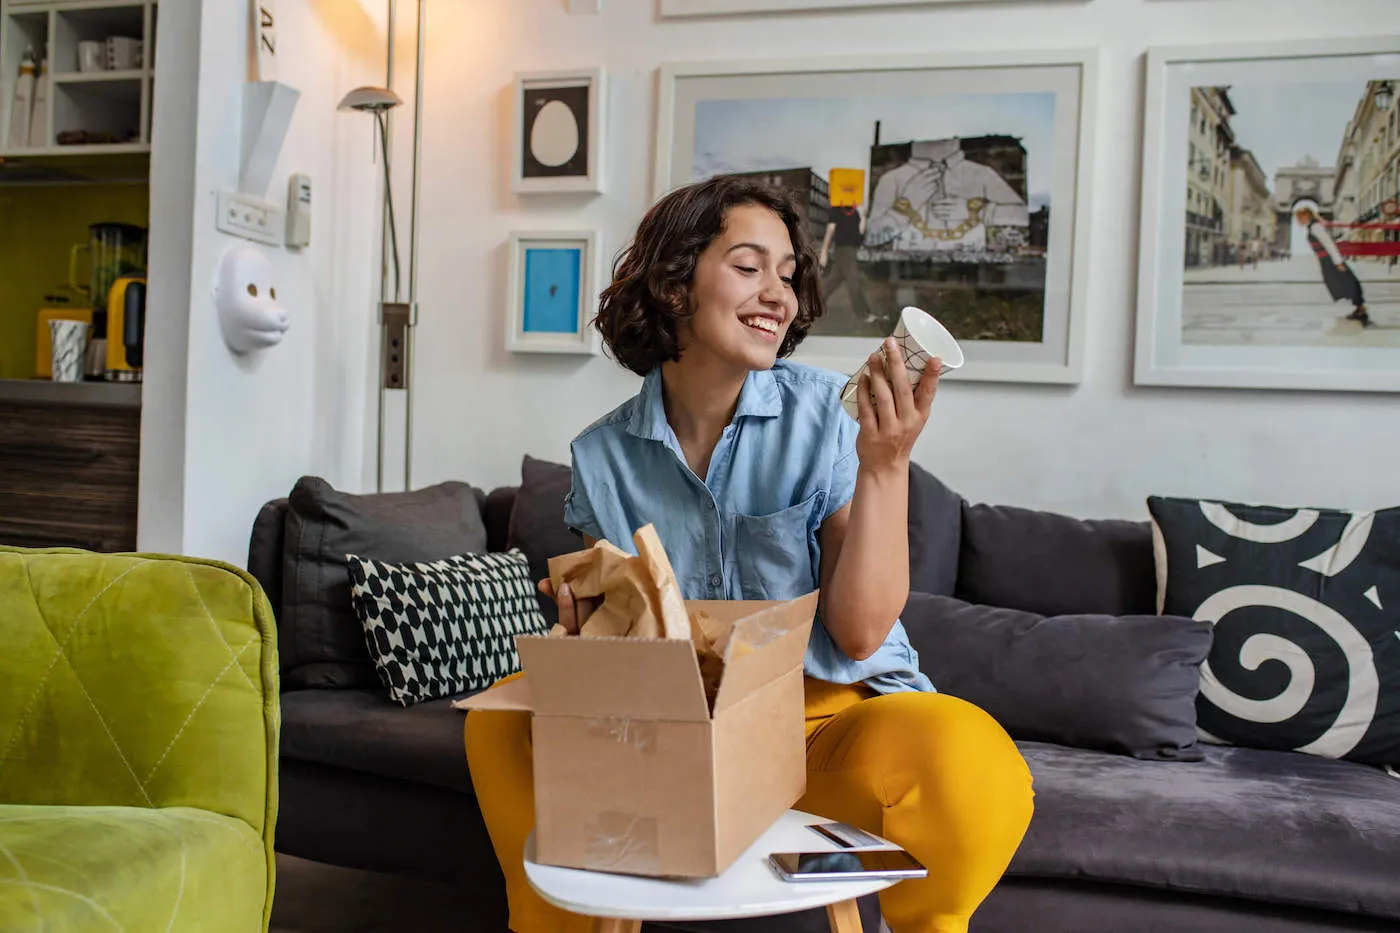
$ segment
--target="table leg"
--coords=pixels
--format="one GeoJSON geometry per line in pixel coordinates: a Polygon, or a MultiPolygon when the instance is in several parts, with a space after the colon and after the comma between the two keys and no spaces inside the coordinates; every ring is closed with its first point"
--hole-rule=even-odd
{"type": "Polygon", "coordinates": [[[857,900],[846,900],[826,907],[831,933],[861,933],[862,927],[857,900]]]}
{"type": "Polygon", "coordinates": [[[595,933],[640,933],[641,921],[636,920],[613,918],[596,918],[595,933]]]}

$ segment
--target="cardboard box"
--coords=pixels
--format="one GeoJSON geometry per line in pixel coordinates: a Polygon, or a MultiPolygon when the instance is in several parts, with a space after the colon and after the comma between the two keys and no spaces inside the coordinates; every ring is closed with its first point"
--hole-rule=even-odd
{"type": "Polygon", "coordinates": [[[647,876],[702,878],[720,874],[805,793],[806,783],[803,662],[818,597],[815,592],[791,601],[686,601],[686,607],[733,626],[733,645],[711,714],[692,642],[660,639],[517,636],[524,676],[456,704],[467,709],[532,711],[537,859],[544,864],[647,876]]]}

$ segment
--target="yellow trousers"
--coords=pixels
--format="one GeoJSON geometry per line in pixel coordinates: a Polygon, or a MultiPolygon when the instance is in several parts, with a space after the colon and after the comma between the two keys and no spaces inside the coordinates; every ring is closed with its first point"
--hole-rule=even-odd
{"type": "MultiPolygon", "coordinates": [[[[909,693],[875,696],[867,688],[835,685],[806,679],[807,791],[796,808],[834,820],[843,821],[899,843],[930,869],[927,879],[901,882],[880,894],[882,912],[893,933],[964,933],[974,911],[998,882],[1028,827],[1033,807],[1032,776],[1013,742],[989,715],[967,702],[941,694],[909,693]]],[[[465,719],[465,744],[471,776],[490,837],[505,877],[513,933],[591,933],[593,921],[548,905],[530,887],[521,864],[524,843],[533,826],[534,807],[530,721],[525,713],[472,711],[465,719]]]]}

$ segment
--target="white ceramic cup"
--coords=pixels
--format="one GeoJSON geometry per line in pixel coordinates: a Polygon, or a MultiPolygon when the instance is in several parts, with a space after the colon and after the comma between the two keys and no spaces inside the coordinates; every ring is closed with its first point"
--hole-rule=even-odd
{"type": "MultiPolygon", "coordinates": [[[[903,308],[892,334],[902,349],[906,371],[913,386],[918,386],[929,359],[936,358],[940,360],[939,376],[963,366],[964,356],[958,343],[942,324],[921,309],[910,306],[903,308]]],[[[868,360],[853,374],[841,393],[842,405],[852,418],[858,419],[857,393],[860,377],[869,371],[868,360]]]]}
{"type": "Polygon", "coordinates": [[[49,321],[52,347],[52,373],[51,380],[55,382],[79,382],[83,380],[85,357],[88,340],[89,323],[85,321],[55,319],[49,321]]]}
{"type": "Polygon", "coordinates": [[[142,63],[142,41],[127,37],[113,36],[106,39],[106,65],[109,70],[118,71],[127,71],[139,69],[142,63]]]}
{"type": "Polygon", "coordinates": [[[96,41],[80,41],[77,45],[77,66],[79,72],[87,73],[105,70],[107,66],[107,52],[105,43],[96,41]]]}

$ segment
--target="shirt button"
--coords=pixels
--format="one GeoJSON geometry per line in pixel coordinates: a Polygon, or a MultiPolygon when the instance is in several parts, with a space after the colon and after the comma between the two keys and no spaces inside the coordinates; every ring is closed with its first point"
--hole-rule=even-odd
{"type": "Polygon", "coordinates": [[[721,586],[723,581],[721,576],[718,574],[712,574],[709,579],[709,585],[714,588],[717,588],[721,586]]]}

